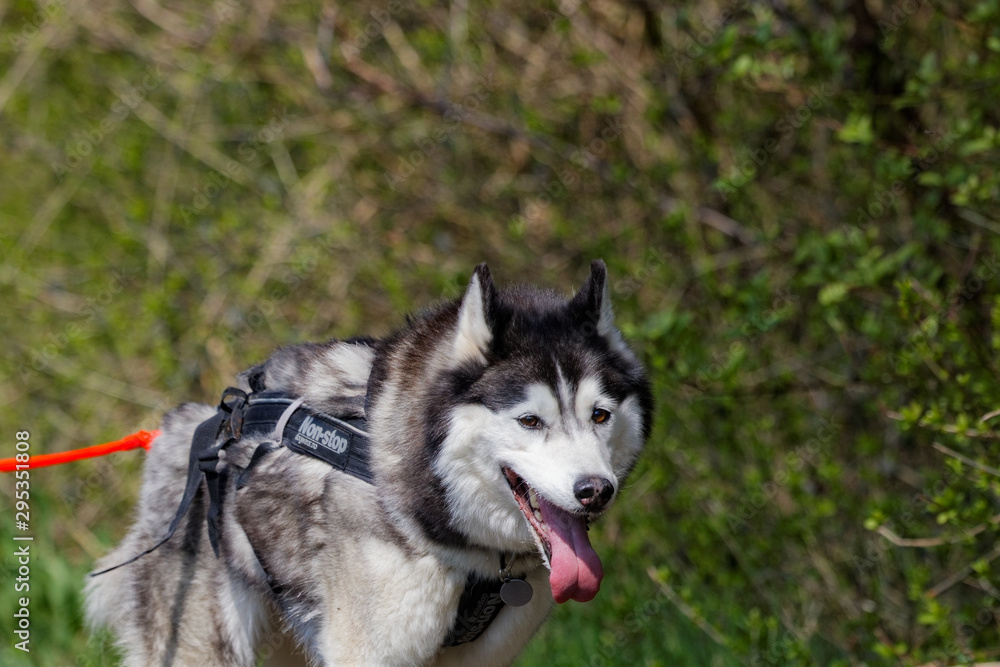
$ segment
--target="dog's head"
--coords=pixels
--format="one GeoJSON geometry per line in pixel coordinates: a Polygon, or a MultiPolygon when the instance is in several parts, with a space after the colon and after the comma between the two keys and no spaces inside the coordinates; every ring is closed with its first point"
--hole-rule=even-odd
{"type": "Polygon", "coordinates": [[[487,266],[478,266],[458,307],[445,350],[447,369],[438,381],[440,404],[448,406],[433,468],[445,493],[452,526],[474,543],[504,551],[538,550],[548,569],[555,601],[588,601],[596,595],[603,574],[600,561],[587,537],[588,522],[603,513],[613,502],[648,436],[651,405],[650,390],[644,371],[614,325],[604,262],[595,261],[581,290],[571,299],[531,288],[496,289],[487,266]]]}

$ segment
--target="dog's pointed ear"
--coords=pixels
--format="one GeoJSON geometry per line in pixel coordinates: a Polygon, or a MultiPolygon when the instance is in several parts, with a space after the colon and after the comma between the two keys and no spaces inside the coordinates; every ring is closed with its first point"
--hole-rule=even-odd
{"type": "Polygon", "coordinates": [[[591,335],[596,334],[606,339],[613,349],[626,348],[620,333],[615,326],[609,291],[606,264],[598,258],[591,263],[591,272],[579,291],[570,302],[570,306],[580,317],[585,334],[591,335]]]}
{"type": "Polygon", "coordinates": [[[484,362],[493,337],[493,323],[498,295],[487,264],[483,263],[478,265],[471,279],[461,303],[453,349],[453,359],[456,364],[468,361],[484,362]]]}
{"type": "Polygon", "coordinates": [[[611,307],[607,281],[607,271],[605,263],[598,258],[592,262],[590,274],[571,302],[571,308],[592,324],[601,336],[614,329],[614,319],[611,307]]]}

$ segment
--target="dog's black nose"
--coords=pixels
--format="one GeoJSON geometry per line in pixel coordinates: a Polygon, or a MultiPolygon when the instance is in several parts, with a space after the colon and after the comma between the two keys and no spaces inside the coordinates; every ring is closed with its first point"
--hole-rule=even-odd
{"type": "Polygon", "coordinates": [[[615,490],[613,485],[608,479],[597,477],[586,477],[578,480],[574,486],[574,495],[588,511],[597,512],[604,508],[611,499],[615,490]]]}

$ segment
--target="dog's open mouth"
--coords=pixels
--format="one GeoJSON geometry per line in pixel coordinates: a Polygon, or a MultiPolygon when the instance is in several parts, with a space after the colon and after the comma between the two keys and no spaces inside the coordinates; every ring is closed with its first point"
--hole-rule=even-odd
{"type": "Polygon", "coordinates": [[[532,528],[545,564],[550,570],[550,584],[555,602],[562,603],[571,599],[581,602],[591,601],[598,592],[603,575],[602,565],[588,538],[586,515],[570,513],[554,505],[541,496],[510,468],[503,467],[503,471],[521,511],[532,528]]]}

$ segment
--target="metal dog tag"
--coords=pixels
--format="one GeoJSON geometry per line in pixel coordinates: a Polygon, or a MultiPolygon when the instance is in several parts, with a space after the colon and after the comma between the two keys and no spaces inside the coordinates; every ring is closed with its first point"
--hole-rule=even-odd
{"type": "Polygon", "coordinates": [[[528,604],[532,598],[533,592],[531,585],[523,579],[507,579],[500,588],[500,596],[504,603],[514,607],[519,607],[528,604]]]}

